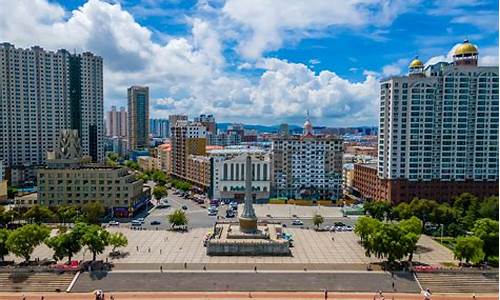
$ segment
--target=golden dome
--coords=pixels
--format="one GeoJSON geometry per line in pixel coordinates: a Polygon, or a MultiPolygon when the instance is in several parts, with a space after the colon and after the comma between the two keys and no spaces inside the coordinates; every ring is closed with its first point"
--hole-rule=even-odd
{"type": "Polygon", "coordinates": [[[478,49],[472,44],[467,40],[466,39],[463,43],[463,44],[456,48],[456,49],[454,52],[454,56],[471,55],[477,55],[478,53],[478,49]]]}
{"type": "Polygon", "coordinates": [[[417,59],[419,58],[417,56],[416,58],[412,60],[409,66],[409,68],[423,68],[424,66],[424,65],[421,60],[417,59]]]}

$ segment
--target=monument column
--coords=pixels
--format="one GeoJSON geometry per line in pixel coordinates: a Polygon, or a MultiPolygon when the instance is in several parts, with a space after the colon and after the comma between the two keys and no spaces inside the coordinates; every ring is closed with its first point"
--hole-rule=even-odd
{"type": "Polygon", "coordinates": [[[245,170],[245,190],[244,207],[242,212],[239,218],[240,231],[244,233],[253,233],[257,232],[257,218],[253,207],[252,186],[252,166],[251,157],[248,153],[246,157],[245,170]]]}

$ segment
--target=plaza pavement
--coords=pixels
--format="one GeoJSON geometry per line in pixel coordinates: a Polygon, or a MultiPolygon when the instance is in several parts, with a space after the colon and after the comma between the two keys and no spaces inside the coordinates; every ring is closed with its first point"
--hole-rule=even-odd
{"type": "MultiPolygon", "coordinates": [[[[367,264],[381,261],[375,257],[367,258],[358,238],[353,232],[317,232],[313,230],[294,228],[287,228],[286,232],[292,233],[294,240],[291,257],[248,257],[242,256],[224,257],[218,256],[212,257],[206,255],[206,249],[202,243],[203,238],[211,228],[196,228],[185,233],[160,230],[132,230],[125,228],[109,228],[110,231],[121,231],[128,237],[128,246],[120,249],[125,255],[121,258],[112,259],[108,256],[112,247],[108,247],[104,253],[98,256],[98,259],[113,261],[116,266],[131,269],[158,269],[161,264],[167,269],[176,268],[183,269],[186,262],[188,266],[197,265],[197,269],[204,267],[218,269],[216,265],[224,265],[229,269],[247,269],[255,265],[266,266],[270,269],[293,269],[295,265],[301,268],[313,268],[321,269],[322,265],[329,269],[361,269],[366,268],[367,264]]],[[[445,262],[455,262],[451,251],[427,236],[422,236],[419,242],[419,249],[413,259],[433,266],[445,262]]],[[[42,244],[34,250],[32,258],[52,258],[53,251],[42,244]]],[[[85,249],[73,257],[79,260],[91,260],[91,253],[85,249]]],[[[15,259],[18,263],[22,259],[9,255],[6,260],[15,259]]]]}
{"type": "MultiPolygon", "coordinates": [[[[306,206],[283,204],[254,204],[254,208],[255,212],[258,217],[264,217],[269,214],[274,218],[294,218],[293,215],[295,215],[299,218],[312,218],[315,214],[319,214],[325,218],[338,218],[343,216],[342,212],[340,207],[316,206],[306,206]]],[[[238,208],[241,212],[243,208],[243,204],[240,204],[238,208]]]]}

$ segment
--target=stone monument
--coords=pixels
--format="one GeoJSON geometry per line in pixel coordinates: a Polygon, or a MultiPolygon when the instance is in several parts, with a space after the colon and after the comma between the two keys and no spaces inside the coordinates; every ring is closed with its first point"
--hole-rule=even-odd
{"type": "Polygon", "coordinates": [[[247,154],[245,166],[245,194],[243,211],[239,217],[239,222],[220,222],[215,225],[213,234],[205,244],[207,248],[207,254],[215,256],[284,256],[291,255],[289,241],[282,238],[283,229],[281,225],[277,224],[258,224],[258,220],[253,207],[252,186],[252,167],[251,156],[247,154]]]}

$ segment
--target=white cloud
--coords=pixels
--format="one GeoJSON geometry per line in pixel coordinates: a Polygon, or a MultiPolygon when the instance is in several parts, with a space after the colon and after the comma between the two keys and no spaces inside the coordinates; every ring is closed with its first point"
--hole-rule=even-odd
{"type": "Polygon", "coordinates": [[[80,51],[91,51],[104,58],[105,106],[125,104],[127,86],[135,84],[150,85],[151,97],[151,116],[162,117],[175,113],[187,113],[192,116],[202,113],[214,113],[219,120],[271,123],[293,120],[301,122],[305,112],[308,108],[318,124],[335,125],[356,125],[376,123],[378,81],[373,75],[367,75],[363,81],[358,83],[348,81],[329,71],[323,71],[317,74],[304,64],[294,64],[280,59],[259,59],[256,65],[245,62],[240,63],[240,68],[255,71],[261,70],[262,74],[251,80],[236,73],[227,71],[219,31],[214,30],[214,25],[198,17],[188,19],[193,31],[185,37],[171,38],[161,44],[152,41],[152,31],[137,23],[132,16],[119,5],[96,0],[91,0],[69,14],[58,5],[49,3],[45,0],[19,0],[12,6],[13,1],[0,0],[0,14],[0,37],[21,47],[29,47],[36,44],[51,50],[62,48],[80,51]],[[26,11],[33,12],[30,18],[25,17],[26,11]]]}
{"type": "Polygon", "coordinates": [[[383,66],[382,71],[382,75],[385,76],[390,76],[399,75],[405,72],[407,68],[409,63],[409,59],[399,59],[398,61],[392,64],[387,65],[383,66]]]}
{"type": "Polygon", "coordinates": [[[228,0],[222,10],[228,19],[238,23],[238,27],[244,26],[241,30],[245,38],[239,42],[239,50],[243,56],[253,59],[259,58],[265,51],[274,50],[281,46],[285,38],[286,33],[292,31],[295,39],[299,39],[310,31],[325,29],[330,26],[338,26],[355,28],[359,29],[366,26],[387,26],[399,15],[420,1],[416,0],[384,0],[380,1],[368,0],[345,0],[333,2],[329,0],[228,0]]]}

